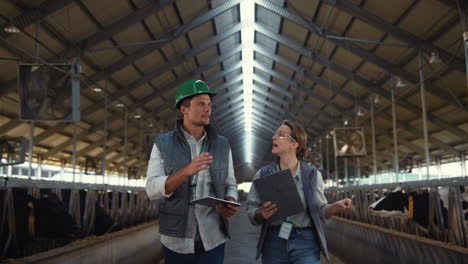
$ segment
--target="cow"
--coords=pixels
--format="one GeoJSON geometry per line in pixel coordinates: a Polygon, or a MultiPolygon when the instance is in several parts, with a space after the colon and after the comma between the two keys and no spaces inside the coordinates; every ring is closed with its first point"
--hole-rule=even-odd
{"type": "Polygon", "coordinates": [[[0,191],[0,200],[2,216],[0,217],[2,254],[2,258],[7,256],[14,257],[21,257],[28,254],[28,250],[32,247],[34,240],[39,238],[56,239],[61,244],[65,244],[75,239],[79,233],[79,229],[72,217],[69,215],[65,206],[58,198],[56,194],[47,191],[42,193],[36,199],[28,193],[28,189],[20,188],[12,188],[11,195],[7,200],[7,190],[5,189],[0,191]],[[14,228],[9,222],[14,222],[14,228]]]}
{"type": "MultiPolygon", "coordinates": [[[[99,236],[108,233],[118,231],[122,229],[110,216],[100,204],[98,200],[95,198],[91,200],[93,200],[94,206],[94,219],[92,231],[90,234],[98,235],[99,236]]],[[[86,196],[89,194],[84,190],[79,190],[80,198],[81,218],[83,220],[86,201],[86,196]]]]}
{"type": "MultiPolygon", "coordinates": [[[[400,190],[395,190],[369,206],[370,214],[386,217],[394,216],[395,217],[399,217],[405,219],[413,219],[414,222],[427,230],[429,223],[430,204],[429,202],[430,198],[428,190],[424,190],[419,192],[412,191],[406,193],[400,190]]],[[[442,217],[445,228],[447,227],[448,221],[448,196],[449,192],[447,187],[442,187],[438,189],[440,200],[439,200],[442,212],[442,217]]],[[[468,220],[468,202],[464,199],[462,201],[462,207],[464,211],[464,216],[465,220],[468,220]]],[[[463,192],[462,197],[468,199],[468,195],[465,196],[464,189],[460,188],[463,192]]]]}

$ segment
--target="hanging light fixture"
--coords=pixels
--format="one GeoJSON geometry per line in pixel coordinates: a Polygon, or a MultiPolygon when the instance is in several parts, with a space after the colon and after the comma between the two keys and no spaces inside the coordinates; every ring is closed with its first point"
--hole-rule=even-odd
{"type": "Polygon", "coordinates": [[[399,76],[397,79],[396,87],[406,87],[407,85],[407,84],[403,82],[403,81],[399,76]]]}
{"type": "Polygon", "coordinates": [[[134,118],[139,119],[141,118],[141,115],[138,113],[134,115],[134,118]]]}
{"type": "Polygon", "coordinates": [[[17,33],[21,32],[21,30],[13,24],[10,25],[5,27],[4,30],[5,32],[10,33],[17,33]]]}
{"type": "Polygon", "coordinates": [[[118,103],[117,102],[116,107],[123,108],[124,106],[124,104],[122,103],[118,103]]]}
{"type": "Polygon", "coordinates": [[[148,127],[153,127],[153,122],[151,120],[148,125],[148,127]]]}
{"type": "Polygon", "coordinates": [[[95,87],[93,90],[93,91],[98,93],[102,92],[102,89],[98,87],[95,87]]]}
{"type": "Polygon", "coordinates": [[[358,107],[357,116],[360,117],[364,116],[364,114],[360,107],[358,107]]]}
{"type": "Polygon", "coordinates": [[[380,99],[378,94],[376,94],[375,93],[374,98],[373,100],[374,104],[379,104],[380,103],[380,99]]]}
{"type": "Polygon", "coordinates": [[[348,125],[348,121],[349,120],[345,119],[343,124],[345,125],[343,126],[347,126],[348,125]]]}
{"type": "Polygon", "coordinates": [[[432,64],[440,64],[441,62],[441,60],[437,52],[431,52],[431,56],[429,60],[429,63],[432,64]]]}

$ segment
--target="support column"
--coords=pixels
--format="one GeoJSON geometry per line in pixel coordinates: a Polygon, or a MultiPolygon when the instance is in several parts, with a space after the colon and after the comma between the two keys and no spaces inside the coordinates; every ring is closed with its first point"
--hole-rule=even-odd
{"type": "Polygon", "coordinates": [[[346,157],[342,158],[344,159],[344,174],[345,186],[349,186],[350,185],[348,171],[348,158],[346,157]]]}
{"type": "Polygon", "coordinates": [[[76,157],[77,139],[77,121],[74,121],[73,124],[73,147],[72,162],[72,166],[73,182],[75,182],[75,177],[76,161],[77,157],[76,157]]]}
{"type": "Polygon", "coordinates": [[[330,176],[330,170],[329,153],[329,136],[328,131],[325,137],[325,141],[326,147],[325,152],[326,150],[326,165],[327,169],[326,170],[327,174],[327,178],[331,180],[332,180],[330,176]]]}
{"type": "Polygon", "coordinates": [[[373,168],[374,180],[374,184],[377,184],[377,173],[376,154],[376,148],[375,129],[374,110],[374,94],[372,91],[370,99],[371,124],[372,144],[373,168]]]}
{"type": "Polygon", "coordinates": [[[32,177],[32,172],[33,174],[32,168],[33,152],[34,142],[34,138],[35,122],[33,121],[31,121],[30,126],[30,132],[29,151],[29,163],[28,174],[28,178],[31,179],[32,177]]]}
{"type": "Polygon", "coordinates": [[[461,171],[462,177],[466,177],[466,161],[465,152],[463,151],[461,152],[460,153],[460,157],[461,167],[461,171]]]}
{"type": "Polygon", "coordinates": [[[436,159],[437,163],[438,179],[441,180],[442,176],[441,162],[441,158],[439,155],[436,159]]]}
{"type": "Polygon", "coordinates": [[[427,116],[426,104],[425,91],[425,83],[422,62],[422,52],[420,49],[418,53],[419,72],[420,82],[421,100],[422,106],[421,104],[422,110],[423,127],[424,135],[424,145],[425,149],[426,167],[426,179],[428,180],[430,179],[429,168],[431,163],[430,162],[429,150],[428,139],[427,116]]]}
{"type": "Polygon", "coordinates": [[[395,96],[395,91],[394,78],[392,73],[391,76],[391,89],[392,109],[392,116],[393,136],[394,153],[393,168],[396,182],[398,183],[399,181],[399,164],[398,159],[399,161],[398,154],[397,133],[397,119],[396,115],[395,96]]]}
{"type": "Polygon", "coordinates": [[[464,44],[465,56],[466,70],[467,88],[467,92],[466,96],[468,96],[468,31],[465,31],[463,34],[464,44]]]}
{"type": "Polygon", "coordinates": [[[128,173],[127,162],[128,140],[128,110],[125,106],[125,114],[124,133],[124,160],[123,183],[124,181],[123,185],[127,185],[128,183],[128,173]]]}

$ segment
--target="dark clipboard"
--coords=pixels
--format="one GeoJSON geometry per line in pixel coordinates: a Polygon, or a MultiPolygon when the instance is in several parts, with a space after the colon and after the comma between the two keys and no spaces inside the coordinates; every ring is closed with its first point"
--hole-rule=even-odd
{"type": "Polygon", "coordinates": [[[190,204],[199,204],[211,207],[214,207],[218,205],[231,205],[237,207],[241,205],[240,203],[229,201],[213,197],[208,196],[206,197],[194,200],[191,201],[190,204]]]}
{"type": "Polygon", "coordinates": [[[286,217],[303,212],[304,208],[291,172],[289,169],[288,169],[254,180],[253,182],[260,199],[262,203],[269,201],[277,205],[278,211],[268,221],[273,221],[282,219],[286,219],[286,217]]]}

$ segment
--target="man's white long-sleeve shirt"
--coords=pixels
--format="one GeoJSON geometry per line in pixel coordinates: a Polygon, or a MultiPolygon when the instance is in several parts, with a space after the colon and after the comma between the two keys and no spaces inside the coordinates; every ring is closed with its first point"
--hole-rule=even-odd
{"type": "MultiPolygon", "coordinates": [[[[194,253],[194,240],[197,227],[205,250],[210,250],[221,244],[226,242],[227,238],[221,228],[221,219],[218,212],[214,208],[201,205],[190,205],[188,212],[188,218],[186,230],[187,238],[182,238],[167,236],[161,234],[161,243],[171,250],[183,254],[194,253]]],[[[169,175],[165,175],[164,164],[161,153],[156,144],[154,144],[148,166],[146,181],[146,192],[151,200],[158,199],[171,196],[165,194],[165,184],[166,180],[169,175]]],[[[211,178],[209,174],[209,170],[203,170],[198,173],[196,185],[196,197],[214,196],[211,178]]],[[[226,197],[232,197],[238,200],[237,186],[233,168],[232,155],[230,150],[229,155],[228,174],[225,181],[226,187],[226,197]]],[[[183,130],[186,139],[190,147],[192,159],[199,155],[201,149],[205,141],[206,133],[198,141],[192,136],[183,130]]]]}

